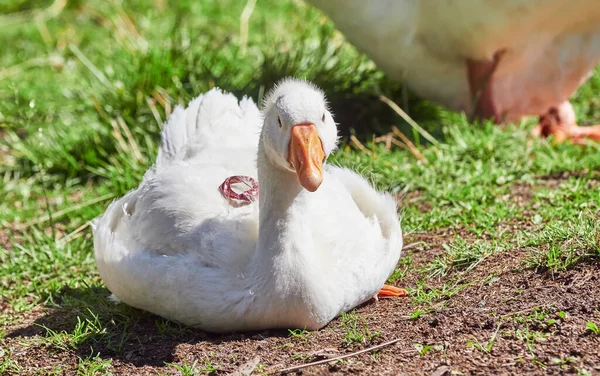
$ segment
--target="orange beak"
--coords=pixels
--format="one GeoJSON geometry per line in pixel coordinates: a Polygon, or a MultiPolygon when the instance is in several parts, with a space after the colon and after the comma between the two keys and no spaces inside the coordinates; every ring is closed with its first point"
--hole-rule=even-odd
{"type": "Polygon", "coordinates": [[[311,192],[316,191],[321,184],[323,179],[323,163],[326,155],[324,150],[315,125],[311,123],[301,123],[293,126],[289,146],[289,154],[288,161],[296,171],[300,184],[307,190],[311,192]]]}

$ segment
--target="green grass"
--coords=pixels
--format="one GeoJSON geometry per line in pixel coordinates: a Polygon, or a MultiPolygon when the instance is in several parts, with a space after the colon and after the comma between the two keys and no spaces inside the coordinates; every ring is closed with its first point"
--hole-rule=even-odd
{"type": "Polygon", "coordinates": [[[92,349],[92,354],[80,360],[77,366],[77,376],[88,376],[105,375],[109,373],[112,361],[110,359],[106,360],[102,359],[99,353],[94,356],[94,352],[92,349]]]}
{"type": "Polygon", "coordinates": [[[540,331],[532,330],[526,325],[525,328],[516,330],[515,334],[518,339],[522,341],[527,350],[530,354],[532,361],[544,366],[544,365],[537,360],[536,351],[536,345],[541,342],[544,342],[549,335],[540,331]]]}
{"type": "Polygon", "coordinates": [[[293,338],[306,343],[311,335],[311,332],[306,330],[307,329],[295,329],[293,330],[289,329],[288,331],[290,339],[291,338],[293,338]]]}
{"type": "Polygon", "coordinates": [[[354,310],[346,313],[342,313],[341,318],[341,326],[345,333],[343,340],[344,346],[351,346],[355,344],[368,344],[380,336],[381,332],[379,331],[374,331],[370,330],[367,322],[354,310]]]}
{"type": "Polygon", "coordinates": [[[593,213],[586,211],[580,212],[573,218],[567,222],[559,221],[545,225],[543,229],[537,233],[531,234],[526,234],[526,239],[524,243],[530,250],[530,257],[525,261],[528,265],[548,270],[555,272],[571,268],[580,262],[600,259],[600,228],[597,218],[593,213]]]}
{"type": "Polygon", "coordinates": [[[443,351],[445,346],[441,345],[425,345],[418,343],[414,343],[413,346],[419,355],[422,356],[426,355],[430,350],[443,351]]]}
{"type": "Polygon", "coordinates": [[[106,330],[96,315],[91,312],[90,313],[94,321],[87,319],[83,321],[77,316],[77,323],[73,329],[69,331],[65,331],[57,332],[45,326],[41,325],[41,326],[46,332],[43,342],[51,347],[65,351],[71,349],[77,349],[82,344],[86,342],[91,338],[101,339],[106,334],[106,330]]]}
{"type": "Polygon", "coordinates": [[[463,273],[468,273],[487,257],[499,250],[490,243],[478,241],[474,242],[459,238],[454,242],[442,245],[446,252],[441,256],[437,256],[434,261],[428,265],[428,276],[430,277],[447,275],[451,270],[456,271],[460,271],[463,273]]]}
{"type": "Polygon", "coordinates": [[[596,324],[595,322],[589,321],[586,324],[586,329],[591,333],[593,333],[597,335],[600,335],[600,325],[596,324]]]}
{"type": "Polygon", "coordinates": [[[180,372],[184,376],[195,376],[199,374],[206,373],[208,374],[213,373],[217,370],[209,360],[205,360],[203,365],[198,365],[198,361],[196,360],[191,364],[189,364],[185,361],[181,364],[166,363],[164,364],[180,372]]]}
{"type": "MultiPolygon", "coordinates": [[[[391,81],[367,58],[350,46],[320,12],[298,1],[259,1],[250,20],[247,45],[241,43],[239,17],[246,2],[227,0],[173,2],[161,8],[160,1],[69,1],[63,9],[47,9],[52,1],[11,0],[0,4],[0,42],[4,47],[0,61],[0,294],[8,307],[0,313],[0,327],[7,327],[38,306],[59,311],[57,325],[43,326],[42,343],[56,351],[73,351],[102,342],[115,354],[131,339],[133,327],[147,314],[109,301],[95,266],[89,222],[103,211],[110,201],[136,186],[156,156],[160,127],[174,107],[215,86],[259,100],[274,82],[287,74],[308,78],[324,88],[345,134],[355,133],[370,152],[359,151],[344,140],[329,162],[355,168],[379,186],[400,196],[403,228],[408,235],[447,229],[457,234],[444,240],[443,252],[420,271],[414,286],[408,286],[416,308],[414,320],[461,291],[470,282],[464,278],[488,257],[522,247],[530,256],[523,267],[556,273],[600,259],[598,220],[600,212],[599,146],[553,145],[551,141],[527,139],[531,121],[502,128],[487,122],[470,124],[464,115],[453,113],[408,94],[409,114],[440,141],[436,146],[414,137],[424,160],[400,149],[369,141],[391,130],[392,124],[408,135],[415,135],[409,125],[378,99],[380,93],[402,104],[402,86],[391,81]],[[521,206],[510,195],[517,186],[528,188],[532,196],[521,206]],[[447,276],[452,279],[436,286],[429,278],[447,276]],[[505,224],[519,224],[518,234],[507,233],[505,224]]],[[[591,122],[600,120],[600,70],[572,98],[578,116],[591,122]]],[[[343,315],[344,345],[370,342],[378,336],[356,312],[343,315]]],[[[111,363],[95,353],[80,358],[77,373],[92,374],[110,371],[111,363]]],[[[412,271],[414,253],[404,257],[389,282],[401,284],[412,271]]],[[[177,336],[188,329],[158,318],[155,326],[161,336],[177,336]]],[[[212,365],[171,365],[183,374],[210,372],[212,365]]],[[[19,371],[8,350],[0,358],[0,373],[19,371]]],[[[523,341],[534,350],[535,336],[520,331],[523,341]]],[[[300,330],[289,335],[306,342],[308,333],[300,330]]],[[[490,341],[480,347],[491,352],[490,341]]]]}
{"type": "Polygon", "coordinates": [[[500,321],[497,326],[496,330],[495,331],[487,342],[483,343],[479,342],[480,341],[476,338],[474,336],[472,341],[468,341],[467,344],[468,347],[472,347],[486,354],[489,354],[492,350],[502,323],[501,321],[500,321]]]}
{"type": "Polygon", "coordinates": [[[409,295],[411,295],[415,303],[420,305],[431,306],[435,304],[449,299],[469,285],[458,281],[449,281],[443,284],[438,288],[427,282],[429,278],[425,275],[422,279],[416,282],[414,287],[408,289],[409,295]]]}

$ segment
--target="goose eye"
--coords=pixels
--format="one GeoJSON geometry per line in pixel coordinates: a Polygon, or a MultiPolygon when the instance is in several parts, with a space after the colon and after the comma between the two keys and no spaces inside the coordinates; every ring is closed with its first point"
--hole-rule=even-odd
{"type": "Polygon", "coordinates": [[[325,122],[325,113],[323,113],[322,118],[322,122],[325,122]]]}
{"type": "Polygon", "coordinates": [[[278,123],[280,128],[282,127],[282,124],[279,115],[277,118],[278,123]]]}

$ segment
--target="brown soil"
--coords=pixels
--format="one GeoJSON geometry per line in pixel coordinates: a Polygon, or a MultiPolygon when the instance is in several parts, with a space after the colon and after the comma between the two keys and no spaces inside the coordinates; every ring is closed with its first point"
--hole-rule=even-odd
{"type": "Polygon", "coordinates": [[[0,247],[1,247],[7,250],[10,250],[12,247],[8,230],[0,230],[0,247]]]}
{"type": "MultiPolygon", "coordinates": [[[[99,352],[103,359],[113,360],[109,370],[115,374],[148,375],[178,373],[164,363],[192,364],[197,360],[197,369],[206,368],[205,362],[210,361],[217,374],[232,373],[257,356],[260,362],[253,374],[269,373],[293,366],[347,354],[395,339],[399,341],[378,350],[300,370],[293,374],[312,375],[328,374],[435,375],[466,374],[499,375],[577,374],[585,370],[593,375],[600,375],[600,335],[587,331],[585,323],[592,321],[600,325],[600,265],[597,261],[579,264],[574,269],[557,273],[527,269],[523,261],[530,256],[525,249],[515,248],[492,254],[469,272],[454,270],[444,277],[427,279],[422,291],[432,294],[438,290],[453,291],[424,304],[410,298],[387,299],[366,304],[357,310],[364,322],[358,326],[373,334],[381,332],[369,342],[346,345],[346,331],[340,318],[336,319],[323,329],[301,338],[290,336],[288,331],[272,330],[256,333],[239,333],[228,335],[215,335],[171,324],[166,332],[157,328],[157,317],[130,309],[129,314],[134,318],[126,333],[99,340],[88,340],[74,349],[60,350],[43,340],[43,325],[57,332],[74,330],[77,312],[41,308],[23,315],[17,322],[6,327],[6,336],[0,344],[25,374],[48,373],[59,367],[67,374],[76,374],[78,360],[99,352]]],[[[445,252],[443,245],[454,240],[457,234],[467,241],[475,240],[473,234],[456,229],[408,235],[405,240],[412,263],[402,285],[417,290],[424,275],[423,267],[445,252]]],[[[518,203],[529,201],[532,196],[526,186],[514,186],[511,199],[518,203]]],[[[63,295],[76,299],[84,293],[106,297],[106,289],[65,290],[63,295]]],[[[507,231],[519,231],[519,223],[505,224],[507,231]]],[[[110,329],[110,318],[102,318],[102,323],[110,329]]]]}
{"type": "MultiPolygon", "coordinates": [[[[584,264],[573,270],[552,275],[522,269],[521,259],[526,256],[522,251],[514,250],[489,257],[468,275],[454,275],[431,281],[430,288],[439,288],[446,282],[468,277],[470,285],[451,297],[419,308],[432,311],[412,320],[410,316],[419,306],[411,303],[409,298],[373,302],[359,309],[360,316],[365,319],[371,332],[382,332],[373,342],[344,347],[345,332],[339,319],[305,339],[289,337],[287,331],[271,331],[225,335],[210,335],[200,331],[184,329],[179,333],[160,334],[155,323],[156,317],[145,315],[130,329],[130,335],[118,352],[103,342],[90,344],[104,358],[113,358],[112,366],[116,374],[154,374],[158,371],[171,373],[176,370],[164,366],[164,362],[192,364],[196,359],[201,367],[207,359],[221,373],[232,372],[257,355],[267,371],[274,370],[351,352],[398,338],[398,342],[380,350],[349,358],[344,361],[303,369],[301,373],[307,375],[330,373],[397,374],[447,374],[441,371],[471,374],[562,374],[585,369],[595,374],[600,373],[600,337],[586,331],[586,321],[600,322],[600,265],[584,264]],[[478,341],[485,348],[496,331],[496,339],[489,354],[470,345],[478,341]],[[433,346],[421,356],[416,349],[433,346]],[[567,313],[563,320],[557,315],[560,311],[567,313]],[[547,317],[540,319],[534,317],[545,312],[547,317]]],[[[59,351],[43,344],[23,345],[22,338],[41,335],[45,331],[36,324],[42,324],[56,331],[73,329],[74,320],[67,312],[43,309],[26,314],[19,324],[8,329],[6,343],[12,354],[11,358],[29,373],[61,367],[74,370],[78,358],[90,355],[90,346],[80,346],[78,350],[59,351]]],[[[414,253],[413,267],[418,267],[440,252],[436,245],[414,253]]],[[[409,278],[404,283],[412,287],[416,281],[409,278]]],[[[412,236],[407,243],[426,237],[412,236]]]]}

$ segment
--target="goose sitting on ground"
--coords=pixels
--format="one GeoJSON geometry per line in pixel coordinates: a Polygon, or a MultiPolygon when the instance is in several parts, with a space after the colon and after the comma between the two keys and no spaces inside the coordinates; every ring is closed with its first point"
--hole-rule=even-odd
{"type": "Polygon", "coordinates": [[[405,83],[423,97],[436,101],[452,109],[461,110],[480,118],[494,118],[496,122],[517,120],[526,115],[540,115],[540,123],[532,133],[546,136],[552,134],[560,141],[570,139],[575,142],[583,142],[586,138],[600,141],[600,126],[577,127],[574,111],[568,99],[589,76],[600,58],[600,6],[596,0],[399,0],[366,2],[361,0],[309,0],[332,18],[336,25],[352,43],[368,55],[393,78],[405,83]]]}
{"type": "Polygon", "coordinates": [[[337,129],[322,92],[306,81],[287,79],[275,87],[267,97],[262,115],[250,99],[237,100],[234,96],[214,89],[192,101],[187,109],[177,108],[164,128],[156,165],[147,172],[140,186],[112,204],[94,226],[95,257],[101,278],[117,300],[167,318],[214,332],[284,328],[319,329],[340,314],[377,295],[402,295],[404,291],[384,283],[395,267],[401,253],[402,235],[394,199],[373,189],[365,179],[350,170],[325,165],[327,157],[337,146],[337,129]],[[258,194],[257,178],[260,185],[260,199],[253,201],[258,194]],[[243,192],[238,189],[243,183],[249,186],[243,192]]]}

